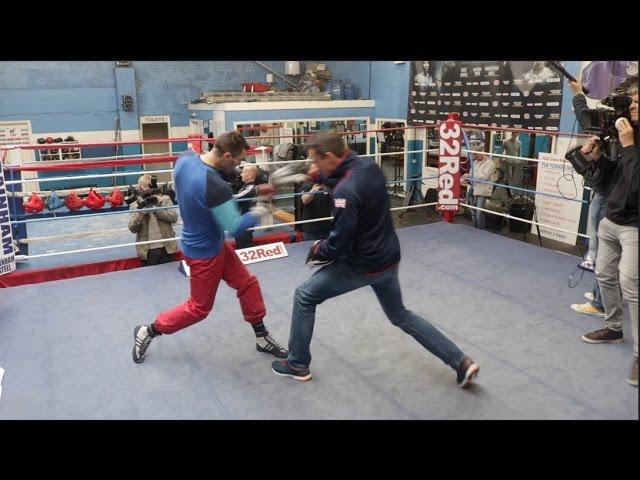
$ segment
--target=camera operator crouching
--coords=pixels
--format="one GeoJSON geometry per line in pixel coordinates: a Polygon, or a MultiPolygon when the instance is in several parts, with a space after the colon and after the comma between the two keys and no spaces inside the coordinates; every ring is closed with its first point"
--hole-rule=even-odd
{"type": "Polygon", "coordinates": [[[629,383],[637,388],[638,382],[638,200],[639,148],[640,142],[638,127],[638,85],[636,76],[625,81],[627,91],[611,97],[616,119],[604,122],[599,136],[590,138],[580,149],[569,153],[567,158],[573,163],[596,169],[611,179],[606,193],[605,214],[598,228],[598,248],[595,269],[604,307],[606,328],[587,333],[582,338],[587,343],[619,343],[623,341],[623,300],[627,302],[632,323],[633,351],[634,355],[629,383]]]}
{"type": "MultiPolygon", "coordinates": [[[[152,207],[166,207],[174,205],[169,195],[162,194],[163,190],[158,188],[156,178],[146,174],[138,178],[138,185],[131,194],[126,197],[125,201],[129,204],[130,213],[129,229],[132,233],[136,233],[136,242],[140,242],[166,239],[176,237],[172,225],[178,221],[178,214],[174,209],[154,210],[143,210],[152,207]]],[[[161,264],[173,261],[174,254],[177,250],[177,241],[161,242],[140,245],[136,245],[136,252],[144,266],[161,264]]]]}

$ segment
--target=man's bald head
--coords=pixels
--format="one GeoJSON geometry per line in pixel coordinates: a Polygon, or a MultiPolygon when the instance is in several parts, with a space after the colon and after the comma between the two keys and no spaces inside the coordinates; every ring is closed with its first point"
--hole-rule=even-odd
{"type": "Polygon", "coordinates": [[[245,183],[255,182],[259,172],[258,166],[249,164],[251,165],[245,165],[242,170],[241,175],[242,181],[245,183]]]}

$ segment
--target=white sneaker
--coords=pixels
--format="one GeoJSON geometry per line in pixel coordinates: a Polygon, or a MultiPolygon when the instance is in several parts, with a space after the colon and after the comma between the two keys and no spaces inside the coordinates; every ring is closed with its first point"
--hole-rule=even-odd
{"type": "Polygon", "coordinates": [[[589,301],[593,301],[594,300],[594,296],[592,292],[585,292],[584,297],[585,298],[589,301]]]}
{"type": "Polygon", "coordinates": [[[579,265],[580,268],[593,272],[593,261],[589,260],[590,259],[586,259],[582,261],[581,261],[579,265]]]}
{"type": "Polygon", "coordinates": [[[584,314],[588,315],[597,316],[604,318],[606,313],[602,311],[595,308],[590,302],[582,304],[574,304],[570,305],[571,310],[575,311],[575,312],[584,314]]]}

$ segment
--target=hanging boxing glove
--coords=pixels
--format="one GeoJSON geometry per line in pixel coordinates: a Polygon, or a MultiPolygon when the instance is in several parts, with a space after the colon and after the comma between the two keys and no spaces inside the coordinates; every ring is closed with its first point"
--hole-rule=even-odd
{"type": "Polygon", "coordinates": [[[25,212],[30,213],[37,213],[41,212],[44,208],[44,202],[40,196],[33,191],[28,199],[23,205],[25,212]]]}
{"type": "Polygon", "coordinates": [[[55,191],[53,191],[48,200],[46,205],[48,210],[51,211],[58,209],[65,205],[65,202],[59,197],[55,191]]]}
{"type": "Polygon", "coordinates": [[[76,211],[80,209],[84,206],[83,200],[77,195],[75,191],[72,191],[66,196],[65,203],[67,207],[70,211],[76,211]]]}
{"type": "Polygon", "coordinates": [[[90,191],[83,203],[88,207],[93,210],[97,210],[103,207],[105,202],[105,198],[97,192],[90,188],[90,191]]]}
{"type": "Polygon", "coordinates": [[[120,189],[117,187],[115,187],[111,194],[106,197],[106,201],[110,203],[111,204],[111,208],[115,208],[120,206],[123,204],[124,200],[124,196],[120,189]]]}

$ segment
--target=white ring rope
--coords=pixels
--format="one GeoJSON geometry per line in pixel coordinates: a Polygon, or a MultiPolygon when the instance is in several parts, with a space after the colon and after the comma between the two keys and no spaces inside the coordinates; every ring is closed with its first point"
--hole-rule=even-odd
{"type": "MultiPolygon", "coordinates": [[[[157,243],[164,243],[174,241],[181,241],[181,237],[175,237],[170,239],[154,240],[140,242],[136,242],[107,246],[73,250],[34,255],[21,256],[21,260],[25,260],[69,254],[82,253],[116,248],[157,243]]],[[[321,218],[291,222],[267,225],[249,228],[247,231],[253,231],[275,229],[286,226],[332,220],[334,217],[323,217],[321,218]]],[[[437,201],[432,203],[412,205],[411,206],[391,208],[390,211],[405,210],[437,205],[437,201]]],[[[51,237],[38,237],[30,240],[40,240],[44,241],[51,237]]],[[[128,229],[121,228],[116,230],[127,231],[128,229]]],[[[90,232],[93,233],[100,233],[98,232],[90,232]]]]}
{"type": "MultiPolygon", "coordinates": [[[[18,240],[20,244],[29,244],[63,240],[69,239],[86,238],[117,235],[124,233],[132,233],[128,227],[121,227],[123,228],[109,229],[99,231],[81,232],[51,236],[35,237],[18,240]]],[[[184,222],[178,222],[171,225],[182,226],[184,222]]]]}
{"type": "MultiPolygon", "coordinates": [[[[98,178],[109,178],[161,173],[173,173],[174,169],[131,171],[105,174],[85,175],[62,177],[41,178],[5,181],[7,185],[26,183],[46,182],[98,178]]],[[[30,259],[103,250],[156,243],[164,243],[181,240],[180,236],[169,239],[155,240],[73,250],[25,256],[20,259],[30,259]]],[[[101,231],[83,232],[44,237],[38,237],[20,240],[23,244],[44,242],[65,239],[115,235],[128,232],[128,227],[101,231]]],[[[459,203],[461,206],[539,226],[585,238],[589,236],[544,224],[463,203],[459,203]]],[[[90,161],[101,160],[108,161],[114,158],[142,158],[156,156],[167,155],[155,153],[123,156],[102,157],[62,160],[45,162],[49,164],[58,163],[77,163],[79,168],[83,168],[82,163],[90,161]]],[[[566,161],[558,162],[479,151],[464,149],[460,149],[463,152],[523,161],[542,162],[559,165],[566,165],[566,161]]],[[[247,229],[249,231],[276,229],[287,226],[332,220],[333,216],[314,219],[259,226],[247,229]]],[[[436,148],[428,149],[369,154],[358,155],[358,157],[376,157],[405,155],[412,153],[435,153],[440,151],[436,148]]],[[[106,193],[117,187],[126,187],[117,185],[110,187],[84,187],[76,189],[58,190],[59,195],[65,195],[73,191],[77,193],[85,193],[92,189],[106,193]]],[[[297,163],[310,163],[308,159],[265,162],[246,163],[250,165],[273,165],[297,163]]],[[[435,206],[438,202],[390,208],[390,211],[404,210],[435,206]]],[[[130,213],[130,211],[119,211],[80,215],[86,217],[109,214],[117,214],[130,213]]],[[[29,195],[24,192],[6,192],[17,197],[29,195]]],[[[413,179],[390,182],[387,183],[407,183],[423,179],[413,179]]],[[[178,205],[167,207],[156,207],[148,210],[179,208],[178,205]]],[[[50,217],[31,221],[42,221],[69,217],[50,217]]],[[[491,183],[471,178],[470,181],[478,181],[482,183],[491,183]]],[[[176,159],[157,163],[173,163],[176,159]]],[[[30,162],[24,165],[43,163],[42,162],[30,162]]],[[[172,180],[161,184],[175,184],[172,180]]],[[[41,191],[37,192],[46,195],[48,191],[41,191]]],[[[111,166],[108,168],[119,168],[119,166],[111,166]]],[[[88,168],[106,168],[94,166],[88,168]]]]}
{"type": "Polygon", "coordinates": [[[155,173],[169,173],[173,172],[173,168],[168,170],[147,170],[135,172],[135,171],[121,173],[99,174],[94,175],[74,176],[62,177],[40,178],[6,181],[5,184],[9,185],[30,183],[73,180],[93,178],[106,178],[117,177],[155,173]]]}
{"type": "MultiPolygon", "coordinates": [[[[30,162],[24,162],[20,165],[25,166],[48,165],[71,163],[77,163],[80,167],[83,162],[102,161],[108,162],[106,161],[120,160],[134,158],[145,158],[157,156],[167,156],[176,155],[176,153],[170,152],[166,152],[162,153],[151,153],[143,154],[121,155],[116,155],[101,157],[87,157],[70,159],[54,160],[38,160],[30,162]]],[[[125,165],[120,165],[119,166],[99,167],[101,166],[88,167],[91,168],[119,168],[125,165]]],[[[165,160],[157,163],[167,163],[174,162],[178,159],[174,160],[165,160]]],[[[72,152],[70,153],[61,153],[64,155],[72,154],[78,152],[72,152]]]]}
{"type": "Polygon", "coordinates": [[[469,208],[508,218],[527,223],[540,226],[554,230],[578,236],[584,238],[591,238],[587,235],[581,234],[578,232],[573,232],[563,229],[549,225],[544,224],[537,222],[532,221],[502,213],[486,209],[463,203],[459,205],[469,208]]]}
{"type": "MultiPolygon", "coordinates": [[[[170,173],[175,170],[171,169],[169,170],[148,170],[137,172],[133,171],[129,172],[122,172],[106,174],[101,174],[78,176],[25,179],[19,180],[9,180],[4,183],[8,185],[43,182],[74,180],[94,178],[104,178],[117,177],[141,174],[162,173],[170,173]]],[[[307,162],[308,163],[313,160],[308,159],[290,160],[267,162],[255,162],[257,163],[248,162],[245,164],[256,165],[269,165],[286,164],[307,162]]],[[[430,149],[426,150],[404,151],[397,152],[363,155],[358,155],[357,157],[385,156],[388,155],[401,155],[407,153],[429,152],[433,153],[438,151],[438,149],[430,149]]],[[[93,168],[105,168],[103,167],[90,167],[93,168]]],[[[161,163],[171,163],[169,162],[158,162],[161,163]]],[[[112,168],[119,168],[117,167],[109,167],[112,168]]]]}
{"type": "MultiPolygon", "coordinates": [[[[14,192],[10,191],[6,192],[9,197],[21,198],[30,196],[32,193],[36,193],[40,196],[45,198],[50,196],[54,191],[58,194],[63,196],[74,192],[79,195],[88,193],[91,189],[100,193],[107,194],[111,193],[115,188],[120,188],[123,193],[123,195],[130,185],[114,185],[116,186],[104,187],[85,187],[74,189],[48,190],[39,190],[41,191],[30,190],[26,192],[20,191],[14,192]]],[[[158,182],[158,185],[168,185],[175,184],[174,180],[165,182],[158,182]]]]}
{"type": "Polygon", "coordinates": [[[541,163],[541,162],[558,165],[564,165],[571,164],[567,161],[559,162],[547,160],[543,160],[530,158],[526,157],[521,157],[489,152],[469,150],[465,149],[461,149],[462,152],[477,154],[479,154],[490,157],[494,156],[501,157],[509,159],[518,160],[522,160],[541,163]]]}
{"type": "MultiPolygon", "coordinates": [[[[96,178],[104,178],[119,177],[133,175],[155,173],[173,173],[173,169],[167,170],[151,170],[113,173],[105,174],[43,178],[26,179],[5,181],[5,184],[9,185],[30,183],[73,180],[96,178]]],[[[461,149],[462,152],[501,157],[510,159],[545,163],[559,165],[567,165],[568,161],[559,162],[506,155],[503,154],[461,149]]],[[[415,150],[383,153],[358,155],[357,157],[374,157],[379,156],[402,155],[410,153],[420,153],[424,152],[431,153],[439,152],[439,149],[427,149],[425,150],[415,150]]],[[[286,160],[282,161],[247,163],[253,165],[272,165],[311,162],[308,158],[300,160],[286,160]]],[[[161,163],[172,163],[170,162],[158,162],[161,163]]],[[[93,168],[102,168],[100,167],[90,167],[93,168]]],[[[119,167],[110,167],[114,169],[119,167]]]]}

